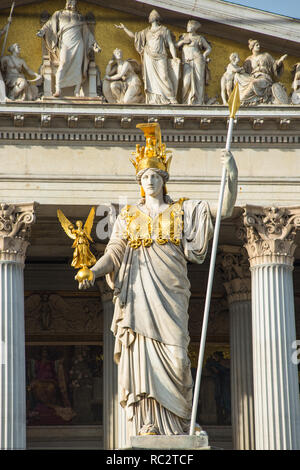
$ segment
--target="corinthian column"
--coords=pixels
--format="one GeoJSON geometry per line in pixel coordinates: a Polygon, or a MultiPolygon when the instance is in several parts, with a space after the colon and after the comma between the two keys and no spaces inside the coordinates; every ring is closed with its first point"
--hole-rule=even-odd
{"type": "Polygon", "coordinates": [[[97,282],[101,295],[104,319],[103,317],[103,360],[104,358],[103,369],[104,398],[103,407],[103,426],[104,430],[103,434],[104,446],[105,449],[118,449],[118,412],[119,408],[118,399],[118,375],[117,366],[114,362],[113,358],[114,352],[114,338],[110,328],[111,326],[114,310],[113,297],[113,292],[108,286],[104,278],[102,278],[97,282]]]}
{"type": "Polygon", "coordinates": [[[251,283],[249,265],[246,251],[243,247],[222,245],[218,257],[218,270],[223,279],[228,299],[230,318],[231,382],[231,407],[233,438],[233,447],[237,450],[249,450],[254,449],[254,419],[253,396],[253,380],[251,306],[251,283]]]}
{"type": "Polygon", "coordinates": [[[1,300],[0,335],[1,342],[0,357],[1,368],[0,385],[0,449],[25,449],[26,445],[26,392],[25,369],[25,340],[24,317],[24,281],[23,272],[26,252],[31,225],[35,221],[34,204],[10,205],[0,204],[0,296],[1,300]]]}
{"type": "Polygon", "coordinates": [[[292,361],[293,350],[292,345],[296,338],[293,284],[292,274],[294,257],[296,229],[300,227],[300,207],[282,208],[266,208],[255,206],[246,206],[244,210],[244,223],[245,229],[241,232],[249,257],[252,280],[252,324],[253,346],[254,401],[255,413],[255,444],[257,450],[284,450],[299,449],[300,443],[300,420],[299,391],[297,365],[292,361]]]}

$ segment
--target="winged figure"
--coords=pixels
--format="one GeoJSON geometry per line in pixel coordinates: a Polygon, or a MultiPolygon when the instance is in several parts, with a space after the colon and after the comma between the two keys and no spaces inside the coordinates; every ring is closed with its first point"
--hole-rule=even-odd
{"type": "Polygon", "coordinates": [[[75,269],[87,267],[94,265],[96,262],[96,258],[91,252],[89,248],[90,242],[94,242],[91,236],[91,234],[95,213],[95,209],[93,206],[84,225],[81,220],[77,220],[74,226],[70,221],[63,213],[59,208],[57,211],[57,215],[62,227],[66,233],[70,238],[74,240],[72,248],[74,248],[73,259],[71,264],[75,269]]]}

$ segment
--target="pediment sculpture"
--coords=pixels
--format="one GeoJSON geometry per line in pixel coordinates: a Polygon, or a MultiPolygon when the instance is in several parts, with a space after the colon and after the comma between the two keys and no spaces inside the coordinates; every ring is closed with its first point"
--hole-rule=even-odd
{"type": "MultiPolygon", "coordinates": [[[[63,89],[68,89],[72,88],[70,95],[81,96],[97,96],[96,92],[97,80],[92,80],[92,83],[88,83],[88,90],[85,90],[84,83],[89,80],[91,73],[91,62],[93,62],[95,52],[98,53],[102,50],[95,39],[93,29],[93,18],[85,17],[77,10],[77,0],[66,0],[65,9],[54,12],[53,14],[37,33],[37,36],[44,39],[48,56],[48,62],[45,58],[42,66],[44,77],[49,82],[45,92],[51,94],[52,87],[53,75],[55,76],[55,88],[54,97],[60,97],[63,93],[63,89]]],[[[93,75],[97,76],[96,64],[92,64],[95,70],[93,75]]]]}

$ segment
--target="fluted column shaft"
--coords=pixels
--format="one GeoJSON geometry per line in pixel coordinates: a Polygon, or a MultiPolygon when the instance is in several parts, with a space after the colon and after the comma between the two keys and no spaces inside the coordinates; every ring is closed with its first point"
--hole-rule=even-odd
{"type": "Polygon", "coordinates": [[[1,369],[0,384],[0,449],[26,449],[26,391],[25,368],[25,338],[24,315],[24,267],[25,255],[28,244],[28,239],[31,225],[34,221],[33,205],[11,206],[1,203],[0,214],[0,336],[1,343],[0,356],[1,369]]]}
{"type": "Polygon", "coordinates": [[[107,285],[104,279],[101,279],[98,283],[101,295],[103,310],[103,375],[104,373],[103,382],[104,389],[103,394],[104,399],[103,404],[103,439],[104,449],[110,450],[118,448],[118,410],[119,406],[118,401],[118,373],[117,366],[113,360],[114,352],[114,337],[111,331],[111,326],[114,310],[114,305],[112,300],[113,294],[111,290],[107,285]]]}
{"type": "Polygon", "coordinates": [[[253,375],[252,342],[251,300],[242,300],[229,303],[230,321],[230,338],[231,360],[231,389],[233,444],[235,450],[250,450],[254,449],[254,414],[253,391],[253,375]]]}
{"type": "Polygon", "coordinates": [[[292,272],[293,268],[293,256],[296,246],[294,242],[296,230],[300,225],[300,208],[264,208],[253,206],[246,206],[244,213],[245,235],[246,247],[249,255],[252,283],[252,320],[253,342],[255,425],[255,444],[257,450],[291,450],[300,448],[300,415],[298,374],[297,365],[292,362],[293,344],[296,338],[294,301],[292,272]]]}
{"type": "Polygon", "coordinates": [[[292,362],[292,345],[296,337],[292,267],[287,265],[269,264],[252,267],[253,297],[253,342],[253,358],[255,366],[254,373],[256,440],[256,449],[300,449],[299,423],[299,392],[297,366],[292,362]]]}
{"type": "Polygon", "coordinates": [[[231,365],[230,369],[231,377],[231,408],[233,443],[234,450],[249,450],[254,449],[254,432],[253,379],[252,342],[251,299],[251,281],[250,276],[249,263],[246,250],[242,247],[236,246],[223,245],[219,247],[218,264],[218,270],[221,275],[226,290],[229,307],[230,321],[230,355],[231,365]]]}
{"type": "Polygon", "coordinates": [[[24,318],[24,299],[23,276],[23,266],[18,263],[0,261],[0,286],[1,316],[0,327],[2,347],[0,388],[1,400],[0,415],[1,413],[1,449],[24,449],[26,446],[26,398],[25,393],[26,389],[25,372],[25,341],[24,318]]]}

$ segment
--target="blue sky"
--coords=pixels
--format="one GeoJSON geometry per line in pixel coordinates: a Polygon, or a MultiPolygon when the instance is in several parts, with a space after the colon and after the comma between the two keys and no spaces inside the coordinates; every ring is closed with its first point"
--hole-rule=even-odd
{"type": "Polygon", "coordinates": [[[229,0],[223,0],[224,2],[237,4],[254,8],[291,17],[294,18],[300,19],[300,0],[229,0]]]}

